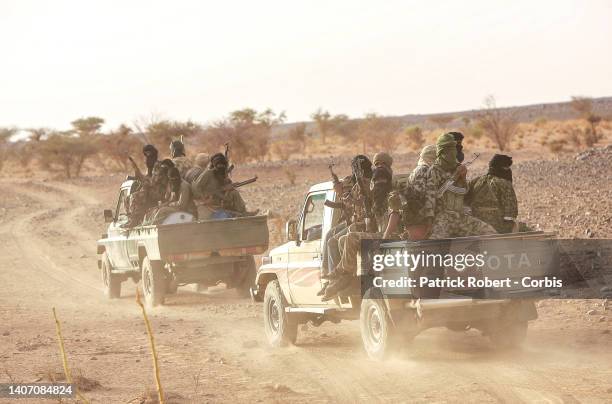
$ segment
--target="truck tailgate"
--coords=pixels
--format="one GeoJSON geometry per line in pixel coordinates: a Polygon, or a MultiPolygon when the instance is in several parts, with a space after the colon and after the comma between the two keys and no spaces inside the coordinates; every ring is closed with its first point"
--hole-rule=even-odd
{"type": "Polygon", "coordinates": [[[267,216],[251,216],[246,217],[212,220],[207,220],[194,222],[159,226],[158,231],[158,242],[161,256],[194,253],[205,253],[223,250],[233,250],[240,251],[248,248],[252,254],[255,249],[260,252],[268,248],[269,239],[267,221],[267,216]]]}

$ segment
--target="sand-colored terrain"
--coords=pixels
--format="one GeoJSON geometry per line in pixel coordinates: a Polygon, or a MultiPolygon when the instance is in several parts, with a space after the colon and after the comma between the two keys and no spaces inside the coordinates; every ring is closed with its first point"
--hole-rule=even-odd
{"type": "MultiPolygon", "coordinates": [[[[261,306],[220,287],[199,294],[186,287],[167,299],[167,304],[151,312],[160,358],[162,380],[171,402],[481,402],[602,403],[612,401],[612,309],[602,301],[555,300],[539,303],[540,318],[531,323],[525,347],[517,351],[497,353],[477,331],[458,333],[438,328],[421,334],[395,359],[382,363],[368,360],[362,350],[357,322],[301,328],[297,346],[274,350],[265,346],[261,306]]],[[[74,374],[81,376],[84,395],[93,402],[141,402],[144,391],[154,388],[152,364],[144,325],[135,301],[136,284],[125,282],[121,300],[108,300],[102,295],[95,241],[105,229],[101,210],[113,206],[122,175],[90,177],[70,181],[1,179],[0,202],[0,382],[32,382],[61,377],[61,365],[51,308],[55,306],[62,322],[68,356],[74,374]]],[[[561,237],[612,238],[612,150],[601,149],[577,159],[573,156],[557,160],[538,160],[538,153],[515,153],[515,182],[520,202],[521,218],[540,228],[558,231],[561,237]]],[[[290,185],[281,165],[237,167],[237,180],[258,173],[260,180],[243,191],[249,206],[272,211],[273,243],[281,243],[280,223],[295,213],[308,184],[328,180],[326,159],[286,163],[299,172],[295,185],[290,185]]],[[[396,157],[396,172],[406,171],[415,163],[414,153],[396,157]]],[[[471,171],[482,172],[489,155],[485,155],[471,171]]],[[[346,160],[339,161],[338,174],[349,174],[346,160]]]]}

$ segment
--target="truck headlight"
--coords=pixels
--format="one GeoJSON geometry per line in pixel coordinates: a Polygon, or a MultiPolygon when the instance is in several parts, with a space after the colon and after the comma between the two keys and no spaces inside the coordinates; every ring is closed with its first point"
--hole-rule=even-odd
{"type": "Polygon", "coordinates": [[[269,256],[263,256],[261,260],[263,266],[264,265],[271,264],[272,262],[272,258],[269,256]]]}

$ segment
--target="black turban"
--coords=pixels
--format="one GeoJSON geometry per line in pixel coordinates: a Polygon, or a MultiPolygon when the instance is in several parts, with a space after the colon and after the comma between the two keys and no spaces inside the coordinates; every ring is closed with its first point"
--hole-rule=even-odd
{"type": "Polygon", "coordinates": [[[216,153],[211,157],[210,161],[209,168],[213,168],[218,164],[222,164],[226,166],[228,165],[228,163],[227,159],[223,153],[216,153]]]}
{"type": "Polygon", "coordinates": [[[489,169],[488,173],[491,175],[511,181],[512,181],[512,172],[510,167],[512,166],[512,157],[505,155],[495,154],[489,163],[489,169]]]}

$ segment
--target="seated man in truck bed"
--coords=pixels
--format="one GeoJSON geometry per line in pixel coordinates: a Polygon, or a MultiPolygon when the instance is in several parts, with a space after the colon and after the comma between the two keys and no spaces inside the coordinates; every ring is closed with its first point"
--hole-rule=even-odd
{"type": "Polygon", "coordinates": [[[185,212],[190,214],[197,218],[197,212],[195,204],[192,197],[191,188],[190,184],[181,178],[179,169],[175,167],[171,167],[168,171],[168,185],[170,193],[168,199],[162,203],[151,220],[151,224],[160,224],[171,214],[177,212],[185,212]]]}
{"type": "Polygon", "coordinates": [[[186,173],[191,169],[193,165],[191,161],[186,157],[185,152],[185,148],[181,135],[181,140],[175,140],[171,142],[170,147],[170,153],[172,161],[174,165],[179,171],[181,178],[185,178],[186,173]]]}
{"type": "Polygon", "coordinates": [[[370,194],[372,201],[371,215],[376,223],[375,231],[350,231],[345,235],[341,237],[342,253],[341,259],[335,271],[338,276],[328,284],[323,293],[323,301],[331,300],[340,292],[350,286],[356,274],[358,250],[363,239],[389,238],[398,237],[399,211],[401,207],[401,201],[398,193],[392,189],[392,170],[387,165],[380,165],[373,170],[370,194]]]}
{"type": "Polygon", "coordinates": [[[526,225],[517,223],[518,207],[516,195],[512,183],[512,157],[505,155],[495,154],[489,163],[489,170],[486,174],[473,179],[469,182],[468,192],[466,196],[466,201],[470,206],[474,216],[494,227],[499,233],[509,233],[519,231],[530,231],[526,225]]]}
{"type": "Polygon", "coordinates": [[[124,227],[133,227],[149,221],[153,210],[157,208],[160,202],[165,201],[168,181],[167,174],[168,170],[168,166],[157,160],[152,167],[152,177],[144,176],[136,167],[136,180],[133,185],[129,200],[129,219],[124,227]]]}
{"type": "Polygon", "coordinates": [[[471,236],[497,233],[493,227],[479,219],[465,213],[464,206],[464,198],[467,191],[467,183],[465,179],[467,171],[465,166],[459,164],[456,157],[457,153],[456,142],[451,132],[438,137],[436,148],[436,160],[428,172],[424,212],[427,222],[431,226],[430,239],[436,239],[471,236]]]}
{"type": "Polygon", "coordinates": [[[232,183],[227,174],[228,162],[225,156],[221,152],[211,156],[209,168],[197,177],[191,185],[193,194],[196,201],[199,219],[209,218],[215,210],[221,209],[232,213],[236,215],[243,215],[247,214],[246,205],[239,192],[232,185],[232,183]]]}

